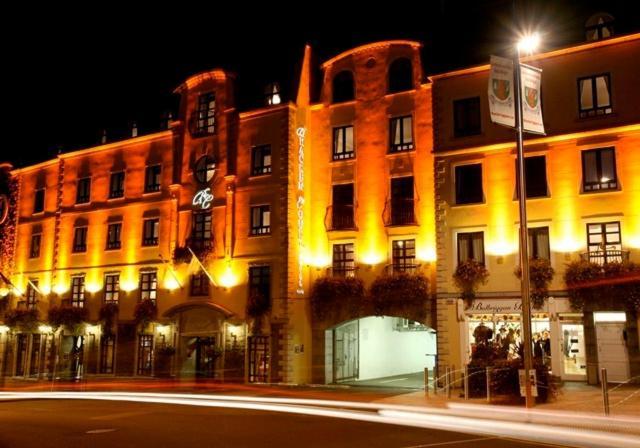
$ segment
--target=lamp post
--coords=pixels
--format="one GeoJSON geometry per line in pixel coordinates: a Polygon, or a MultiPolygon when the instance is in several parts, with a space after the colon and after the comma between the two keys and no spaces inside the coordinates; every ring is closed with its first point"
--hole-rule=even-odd
{"type": "Polygon", "coordinates": [[[521,277],[522,317],[521,327],[524,341],[524,367],[525,373],[524,377],[526,408],[534,407],[534,399],[532,395],[532,387],[530,373],[533,366],[532,358],[531,315],[528,245],[527,213],[526,208],[526,190],[524,166],[523,143],[522,91],[521,87],[520,52],[532,53],[540,42],[537,33],[523,37],[517,44],[514,57],[515,120],[517,139],[517,160],[518,196],[520,229],[519,234],[521,277]]]}

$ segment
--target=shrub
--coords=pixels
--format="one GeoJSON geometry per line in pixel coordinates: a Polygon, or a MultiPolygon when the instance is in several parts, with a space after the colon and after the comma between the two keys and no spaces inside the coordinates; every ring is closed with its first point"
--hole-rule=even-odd
{"type": "Polygon", "coordinates": [[[119,311],[119,307],[117,303],[109,302],[103,304],[100,309],[99,314],[99,319],[103,324],[103,328],[106,334],[111,334],[113,326],[114,321],[119,311]]]}
{"type": "Polygon", "coordinates": [[[137,302],[134,312],[134,321],[139,325],[145,327],[151,322],[157,318],[157,307],[154,301],[147,299],[137,302]]]}
{"type": "Polygon", "coordinates": [[[81,325],[88,320],[88,309],[82,307],[61,306],[50,308],[48,312],[48,323],[55,329],[63,327],[71,332],[76,333],[80,330],[81,325]]]}
{"type": "Polygon", "coordinates": [[[460,290],[467,307],[471,306],[473,300],[478,287],[481,285],[486,283],[489,275],[488,271],[484,265],[472,259],[470,259],[463,262],[459,263],[453,275],[454,285],[460,290]]]}
{"type": "Polygon", "coordinates": [[[36,328],[39,317],[38,309],[15,309],[8,311],[5,315],[5,322],[9,327],[26,331],[30,331],[36,328]]]}
{"type": "Polygon", "coordinates": [[[427,310],[429,299],[428,280],[423,274],[412,274],[400,272],[382,276],[377,278],[372,284],[370,290],[370,299],[372,303],[375,314],[381,316],[385,315],[409,318],[423,323],[426,318],[427,310]]]}
{"type": "Polygon", "coordinates": [[[350,319],[356,317],[364,303],[365,297],[365,289],[362,280],[354,277],[323,277],[316,280],[311,291],[311,305],[313,318],[321,321],[328,320],[336,322],[350,319]]]}
{"type": "MultiPolygon", "coordinates": [[[[540,258],[532,258],[529,262],[529,278],[531,287],[530,296],[534,308],[540,309],[544,305],[544,301],[548,298],[548,287],[554,276],[555,272],[551,265],[549,260],[540,258]]],[[[515,274],[520,280],[522,276],[522,271],[521,267],[516,267],[515,274]]]]}

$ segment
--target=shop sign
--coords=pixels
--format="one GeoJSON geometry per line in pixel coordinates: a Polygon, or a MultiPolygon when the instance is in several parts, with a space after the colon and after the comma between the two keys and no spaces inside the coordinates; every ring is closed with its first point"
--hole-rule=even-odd
{"type": "Polygon", "coordinates": [[[211,204],[214,199],[214,195],[211,192],[211,188],[207,187],[207,188],[201,190],[196,193],[193,198],[192,203],[193,207],[198,207],[203,210],[210,208],[211,204]]]}
{"type": "Polygon", "coordinates": [[[469,313],[503,314],[521,313],[522,309],[522,302],[519,300],[475,300],[470,308],[466,310],[469,313]]]}
{"type": "Polygon", "coordinates": [[[304,259],[303,261],[304,211],[304,205],[305,201],[304,192],[304,152],[306,128],[300,126],[296,132],[298,139],[298,161],[297,184],[297,199],[296,203],[297,211],[297,232],[298,254],[298,270],[297,287],[296,292],[300,295],[304,295],[303,275],[304,259]]]}

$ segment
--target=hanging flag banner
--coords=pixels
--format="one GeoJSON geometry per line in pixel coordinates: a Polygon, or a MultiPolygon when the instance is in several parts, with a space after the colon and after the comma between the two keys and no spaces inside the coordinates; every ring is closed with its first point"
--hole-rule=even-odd
{"type": "Polygon", "coordinates": [[[515,115],[513,79],[513,61],[509,59],[491,55],[491,69],[488,90],[488,94],[491,122],[513,128],[515,127],[515,115]]]}
{"type": "Polygon", "coordinates": [[[523,129],[528,132],[540,134],[544,134],[544,126],[542,117],[541,102],[541,78],[542,70],[528,65],[520,64],[521,81],[523,129]]]}

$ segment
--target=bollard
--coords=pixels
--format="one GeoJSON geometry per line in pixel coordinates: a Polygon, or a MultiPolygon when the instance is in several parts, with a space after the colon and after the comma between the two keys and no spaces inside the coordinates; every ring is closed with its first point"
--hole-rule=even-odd
{"type": "Polygon", "coordinates": [[[447,376],[447,398],[451,398],[451,393],[453,382],[454,373],[453,373],[451,365],[448,369],[447,376]]]}
{"type": "Polygon", "coordinates": [[[464,399],[467,400],[469,399],[469,376],[468,367],[469,366],[465,365],[464,370],[464,399]]]}
{"type": "Polygon", "coordinates": [[[437,363],[434,367],[434,375],[433,388],[433,392],[434,396],[437,395],[438,391],[437,392],[439,377],[439,373],[440,371],[438,366],[437,363]]]}
{"type": "Polygon", "coordinates": [[[426,366],[424,369],[424,385],[425,395],[428,396],[429,394],[429,370],[426,366]]]}
{"type": "Polygon", "coordinates": [[[487,402],[491,403],[491,367],[487,367],[486,370],[486,396],[487,402]]]}
{"type": "Polygon", "coordinates": [[[449,392],[449,366],[445,367],[444,380],[444,390],[445,396],[447,396],[448,398],[449,392]]]}
{"type": "Polygon", "coordinates": [[[601,383],[602,391],[603,405],[604,415],[608,417],[610,413],[609,404],[609,400],[608,385],[607,372],[606,368],[601,368],[601,383]]]}

